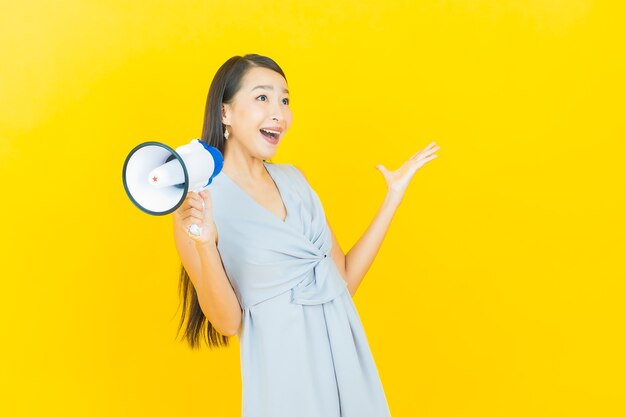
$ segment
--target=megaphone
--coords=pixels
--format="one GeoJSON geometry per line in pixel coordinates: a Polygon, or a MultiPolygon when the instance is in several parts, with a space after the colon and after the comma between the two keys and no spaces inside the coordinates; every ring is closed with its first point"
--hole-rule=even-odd
{"type": "MultiPolygon", "coordinates": [[[[214,177],[220,173],[223,166],[223,156],[217,148],[208,145],[198,139],[193,139],[190,143],[179,147],[175,150],[160,142],[146,142],[138,145],[127,156],[123,167],[122,178],[125,191],[134,205],[144,212],[151,215],[165,215],[173,212],[182,204],[188,192],[199,192],[208,187],[211,183],[214,177]]],[[[189,233],[200,235],[202,230],[193,224],[189,233]]]]}

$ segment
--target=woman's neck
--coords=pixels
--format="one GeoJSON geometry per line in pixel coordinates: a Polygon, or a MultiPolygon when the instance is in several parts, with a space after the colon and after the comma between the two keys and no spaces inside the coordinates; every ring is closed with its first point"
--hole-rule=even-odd
{"type": "Polygon", "coordinates": [[[268,174],[265,168],[263,160],[246,153],[242,150],[234,149],[230,145],[228,151],[224,151],[224,164],[222,170],[224,172],[232,179],[236,179],[241,182],[250,183],[257,183],[266,181],[268,177],[268,174]]]}

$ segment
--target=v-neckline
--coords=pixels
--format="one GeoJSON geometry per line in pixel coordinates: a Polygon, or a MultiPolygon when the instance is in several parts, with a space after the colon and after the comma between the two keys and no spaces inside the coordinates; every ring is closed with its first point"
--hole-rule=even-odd
{"type": "Polygon", "coordinates": [[[278,191],[280,198],[285,210],[285,219],[281,219],[273,212],[262,205],[232,179],[226,173],[222,171],[222,174],[243,194],[251,201],[257,206],[280,222],[285,224],[289,216],[289,209],[278,181],[274,177],[270,171],[267,166],[268,164],[263,160],[264,167],[266,171],[274,183],[278,191]]]}

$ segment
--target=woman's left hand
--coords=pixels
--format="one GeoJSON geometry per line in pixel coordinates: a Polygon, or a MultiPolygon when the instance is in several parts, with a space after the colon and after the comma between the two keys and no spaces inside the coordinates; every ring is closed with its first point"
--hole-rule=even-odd
{"type": "Polygon", "coordinates": [[[388,188],[388,192],[402,196],[406,189],[415,172],[429,161],[437,157],[438,156],[434,153],[441,148],[439,146],[433,147],[437,142],[433,142],[422,150],[417,152],[406,161],[395,171],[388,171],[382,164],[375,167],[384,175],[388,188]]]}

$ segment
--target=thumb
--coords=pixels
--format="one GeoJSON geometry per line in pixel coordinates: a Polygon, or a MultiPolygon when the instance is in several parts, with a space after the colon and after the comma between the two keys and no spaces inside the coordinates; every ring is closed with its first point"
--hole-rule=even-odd
{"type": "Polygon", "coordinates": [[[208,190],[204,190],[200,192],[201,199],[202,197],[203,206],[205,210],[209,207],[210,207],[211,201],[210,195],[208,190]]]}
{"type": "Polygon", "coordinates": [[[382,173],[382,174],[386,176],[386,175],[389,171],[381,164],[380,164],[375,167],[382,173]]]}

